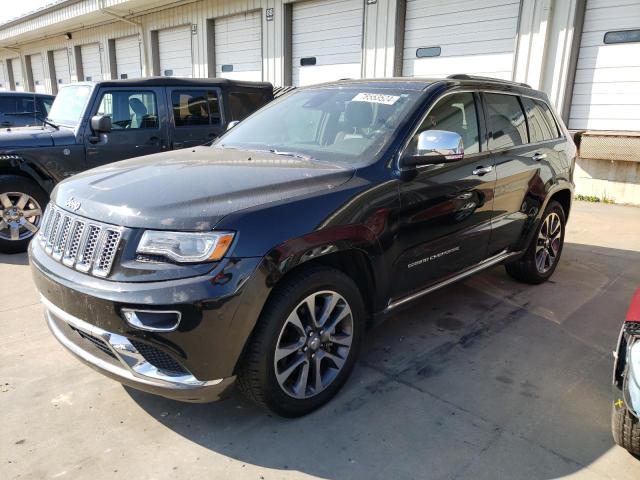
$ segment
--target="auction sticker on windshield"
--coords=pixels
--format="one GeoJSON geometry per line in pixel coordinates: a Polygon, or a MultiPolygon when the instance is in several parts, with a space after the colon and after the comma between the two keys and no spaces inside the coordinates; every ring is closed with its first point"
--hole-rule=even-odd
{"type": "Polygon", "coordinates": [[[401,97],[397,96],[384,94],[370,93],[359,93],[351,100],[354,101],[376,103],[388,105],[392,105],[401,97]]]}

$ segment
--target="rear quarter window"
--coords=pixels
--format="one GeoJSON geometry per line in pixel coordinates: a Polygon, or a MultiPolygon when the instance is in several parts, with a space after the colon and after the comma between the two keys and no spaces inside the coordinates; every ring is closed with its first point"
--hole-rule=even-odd
{"type": "Polygon", "coordinates": [[[521,100],[525,110],[529,129],[530,141],[532,143],[551,140],[558,137],[558,131],[555,122],[551,116],[551,122],[541,103],[533,99],[522,96],[521,100]]]}
{"type": "Polygon", "coordinates": [[[230,108],[232,113],[233,120],[242,120],[260,108],[267,103],[264,94],[252,92],[230,92],[228,95],[230,108]]]}

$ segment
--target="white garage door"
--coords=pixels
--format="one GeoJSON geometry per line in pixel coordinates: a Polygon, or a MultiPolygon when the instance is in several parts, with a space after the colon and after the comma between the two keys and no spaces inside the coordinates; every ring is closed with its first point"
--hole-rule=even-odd
{"type": "Polygon", "coordinates": [[[345,78],[360,78],[362,69],[363,0],[313,0],[293,4],[292,47],[292,77],[293,85],[305,85],[345,78]]]}
{"type": "Polygon", "coordinates": [[[640,4],[640,0],[588,0],[581,40],[570,113],[569,129],[619,130],[640,131],[640,42],[640,4]]]}
{"type": "Polygon", "coordinates": [[[58,86],[70,83],[71,81],[68,53],[66,49],[60,49],[53,52],[54,66],[56,78],[55,81],[58,86]]]}
{"type": "Polygon", "coordinates": [[[262,81],[262,34],[261,15],[260,11],[255,11],[214,20],[214,36],[216,71],[216,77],[220,77],[239,80],[262,81]]]}
{"type": "Polygon", "coordinates": [[[9,59],[9,64],[12,70],[15,88],[15,91],[25,91],[22,72],[20,59],[15,58],[10,60],[9,59]]]}
{"type": "Polygon", "coordinates": [[[44,68],[41,54],[34,54],[30,56],[32,76],[33,83],[35,92],[42,93],[46,93],[45,87],[45,83],[44,68]]]}
{"type": "Polygon", "coordinates": [[[406,7],[405,32],[403,58],[403,76],[444,77],[451,74],[460,73],[481,75],[512,80],[519,10],[519,0],[491,0],[480,2],[473,0],[449,2],[434,0],[408,0],[406,7]]]}
{"type": "Polygon", "coordinates": [[[115,39],[115,49],[117,76],[118,79],[125,79],[138,78],[142,77],[140,44],[137,36],[126,37],[115,39]]]}
{"type": "Polygon", "coordinates": [[[9,90],[9,84],[7,80],[5,69],[5,62],[0,62],[0,91],[4,91],[9,90]]]}
{"type": "Polygon", "coordinates": [[[174,28],[162,30],[158,32],[160,75],[163,76],[186,77],[193,77],[193,72],[192,59],[191,26],[182,26],[174,28]]]}
{"type": "Polygon", "coordinates": [[[102,80],[102,71],[101,58],[99,44],[93,44],[81,45],[81,58],[84,78],[81,80],[94,81],[102,80]]]}

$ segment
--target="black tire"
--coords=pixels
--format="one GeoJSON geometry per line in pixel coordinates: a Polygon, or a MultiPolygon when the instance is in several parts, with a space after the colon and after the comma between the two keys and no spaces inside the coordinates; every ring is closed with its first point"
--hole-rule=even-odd
{"type": "Polygon", "coordinates": [[[521,282],[532,284],[539,284],[548,280],[553,274],[560,260],[564,242],[566,219],[565,213],[561,204],[555,201],[551,201],[546,208],[539,225],[524,255],[516,261],[505,264],[505,268],[508,274],[513,278],[521,282]],[[547,270],[541,271],[536,263],[536,250],[540,233],[545,224],[545,220],[552,215],[557,215],[560,220],[560,228],[561,228],[559,248],[553,262],[547,270]]]}
{"type": "MultiPolygon", "coordinates": [[[[42,213],[39,215],[38,224],[41,221],[44,210],[49,201],[48,195],[34,182],[28,178],[12,175],[2,175],[0,178],[0,195],[9,193],[10,192],[27,194],[38,203],[42,213]]],[[[10,230],[6,228],[0,231],[0,253],[18,253],[26,251],[29,243],[35,234],[34,232],[27,238],[21,238],[18,240],[10,240],[10,230]]],[[[0,204],[0,209],[3,213],[6,209],[0,204]]],[[[22,233],[27,233],[22,228],[22,233]]]]}
{"type": "Polygon", "coordinates": [[[636,457],[640,457],[640,423],[638,419],[629,413],[626,407],[617,408],[613,405],[612,410],[612,432],[615,443],[624,448],[636,457]]]}
{"type": "Polygon", "coordinates": [[[238,372],[238,387],[252,401],[284,417],[297,417],[309,413],[325,404],[340,390],[352,371],[359,349],[364,332],[365,312],[363,301],[358,288],[351,278],[338,270],[322,266],[311,266],[300,270],[283,279],[282,283],[275,288],[263,310],[249,342],[238,372]],[[278,382],[274,365],[275,353],[281,333],[290,314],[310,295],[325,290],[330,290],[339,294],[347,302],[352,314],[352,340],[350,349],[341,370],[327,387],[310,398],[295,398],[286,393],[278,382]]]}

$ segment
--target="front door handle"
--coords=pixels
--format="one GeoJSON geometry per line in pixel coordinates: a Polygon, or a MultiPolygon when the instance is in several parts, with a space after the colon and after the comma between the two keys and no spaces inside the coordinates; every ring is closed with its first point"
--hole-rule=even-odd
{"type": "Polygon", "coordinates": [[[547,158],[547,157],[546,153],[535,153],[532,157],[532,159],[536,161],[540,161],[547,158]]]}
{"type": "Polygon", "coordinates": [[[493,171],[493,166],[488,166],[486,167],[482,166],[478,166],[472,171],[473,175],[482,176],[493,171]]]}

